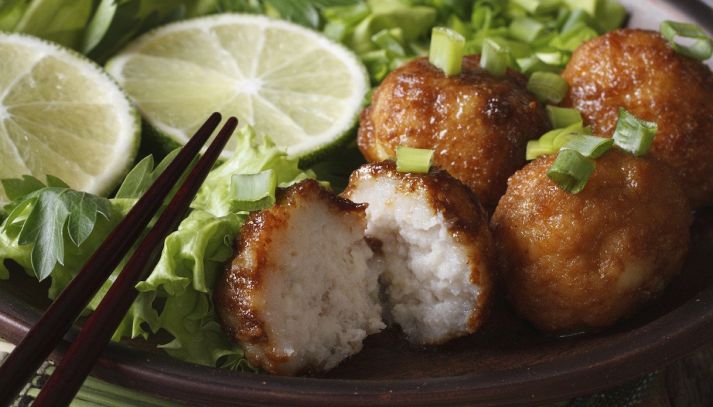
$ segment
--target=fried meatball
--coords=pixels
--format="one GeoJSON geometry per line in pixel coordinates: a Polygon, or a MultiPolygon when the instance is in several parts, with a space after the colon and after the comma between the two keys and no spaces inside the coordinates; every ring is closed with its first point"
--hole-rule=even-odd
{"type": "Polygon", "coordinates": [[[525,164],[525,150],[527,141],[540,136],[548,129],[549,123],[543,108],[526,89],[526,77],[511,70],[502,78],[495,77],[479,67],[479,56],[474,55],[463,58],[462,71],[458,76],[447,77],[425,58],[416,59],[390,73],[373,93],[371,106],[362,111],[358,136],[359,147],[367,161],[379,161],[394,157],[397,146],[435,149],[434,163],[443,168],[474,191],[486,209],[492,211],[505,190],[507,178],[525,164]]]}
{"type": "Polygon", "coordinates": [[[316,181],[308,180],[281,192],[274,207],[250,215],[241,230],[237,245],[237,254],[217,286],[214,298],[221,322],[228,335],[243,346],[250,363],[271,373],[290,375],[328,370],[345,358],[359,351],[366,336],[384,329],[379,302],[378,276],[366,266],[373,254],[365,241],[365,207],[337,197],[321,188],[316,181]]]}
{"type": "Polygon", "coordinates": [[[353,173],[343,195],[356,202],[367,203],[367,235],[378,252],[372,265],[380,273],[386,319],[399,325],[410,342],[420,345],[436,345],[477,330],[484,320],[492,289],[492,265],[495,253],[486,213],[470,190],[443,170],[433,170],[428,174],[399,173],[391,160],[379,163],[366,164],[353,173]]]}
{"type": "Polygon", "coordinates": [[[586,122],[592,126],[595,134],[611,137],[617,124],[618,110],[621,106],[637,117],[658,123],[658,131],[653,143],[652,154],[672,167],[678,175],[692,206],[696,208],[713,202],[713,114],[713,75],[708,67],[702,63],[675,52],[657,32],[632,29],[620,29],[594,39],[580,46],[574,53],[562,75],[571,87],[563,104],[577,108],[582,112],[586,122]]]}
{"type": "Polygon", "coordinates": [[[499,203],[491,222],[499,254],[499,259],[510,302],[517,312],[543,331],[569,332],[601,328],[615,323],[661,293],[672,277],[680,271],[687,251],[692,217],[684,192],[671,170],[653,157],[637,158],[618,150],[612,150],[597,160],[596,168],[584,190],[577,194],[571,194],[558,187],[545,175],[555,156],[540,157],[510,177],[507,191],[499,203]]]}

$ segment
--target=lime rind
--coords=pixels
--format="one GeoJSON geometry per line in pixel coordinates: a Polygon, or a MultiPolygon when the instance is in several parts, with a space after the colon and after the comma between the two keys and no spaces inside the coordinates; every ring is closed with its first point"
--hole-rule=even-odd
{"type": "MultiPolygon", "coordinates": [[[[352,135],[369,83],[367,71],[355,55],[345,47],[332,41],[315,31],[284,21],[261,16],[238,14],[222,14],[173,23],[153,30],[134,41],[107,63],[106,69],[124,88],[139,110],[150,127],[154,129],[153,134],[170,140],[154,142],[159,145],[185,144],[193,128],[170,126],[153,113],[159,103],[152,104],[137,94],[136,88],[139,81],[126,76],[127,65],[141,58],[144,65],[148,62],[147,56],[154,57],[147,49],[161,49],[161,41],[172,36],[191,31],[215,35],[215,31],[233,25],[253,26],[265,36],[268,29],[279,33],[283,31],[288,37],[290,32],[309,43],[305,47],[317,55],[330,56],[340,63],[346,75],[340,79],[348,78],[349,96],[338,101],[342,104],[332,110],[339,112],[334,120],[330,119],[328,128],[324,131],[311,134],[300,128],[305,134],[288,131],[289,126],[264,128],[258,125],[256,131],[269,135],[292,156],[310,160],[343,143],[352,135]]],[[[262,109],[269,112],[264,114],[286,115],[284,109],[292,109],[292,117],[299,117],[299,109],[308,109],[299,103],[289,104],[289,99],[281,106],[275,106],[273,98],[266,104],[261,93],[249,108],[239,101],[221,101],[244,109],[262,109]]],[[[326,101],[331,96],[314,93],[301,96],[302,101],[309,105],[309,98],[322,99],[319,104],[331,108],[326,101]]],[[[319,77],[329,76],[330,72],[301,71],[300,75],[309,75],[312,82],[319,83],[319,77]]],[[[207,93],[221,94],[220,83],[206,85],[207,93]]],[[[188,49],[185,54],[180,55],[172,66],[183,64],[186,58],[192,58],[188,49]]],[[[216,67],[214,75],[221,79],[227,68],[216,67]]],[[[224,115],[236,114],[235,108],[222,111],[224,115]]],[[[230,156],[232,150],[228,147],[223,154],[223,158],[230,156]]],[[[309,114],[315,115],[320,110],[312,106],[309,114]]],[[[226,58],[235,54],[223,49],[226,58]]],[[[210,98],[206,96],[202,104],[205,108],[210,98]]],[[[293,78],[300,79],[295,75],[287,75],[283,80],[293,78]]],[[[216,103],[213,110],[220,110],[220,103],[216,103]]],[[[273,87],[273,91],[278,93],[282,90],[273,87]]],[[[289,44],[290,39],[283,37],[284,41],[289,44]]],[[[180,100],[170,102],[180,104],[180,100]]],[[[306,80],[303,85],[310,86],[306,80]]],[[[182,95],[191,93],[187,90],[182,95]]],[[[324,89],[328,94],[330,89],[324,89]]],[[[263,90],[265,94],[271,91],[263,90]]]]}
{"type": "MultiPolygon", "coordinates": [[[[105,102],[112,105],[112,111],[119,126],[111,146],[107,146],[106,154],[102,158],[102,169],[97,173],[84,173],[86,181],[80,182],[66,175],[64,181],[74,188],[99,195],[106,195],[113,191],[121,181],[132,165],[140,145],[141,116],[113,78],[105,72],[103,68],[75,51],[54,43],[25,34],[0,32],[0,45],[23,47],[37,54],[38,61],[51,57],[76,70],[86,79],[85,84],[96,84],[96,95],[100,95],[105,102]]],[[[0,107],[9,93],[4,91],[18,84],[12,83],[0,90],[3,96],[0,107]]],[[[41,173],[28,168],[32,175],[44,181],[45,175],[58,175],[41,173]]],[[[81,142],[68,147],[78,152],[82,150],[81,142]]],[[[15,174],[3,174],[3,177],[21,177],[22,173],[15,174]]],[[[0,190],[0,204],[5,201],[4,191],[0,190]]],[[[68,135],[67,140],[61,140],[61,144],[69,142],[73,135],[68,135]]],[[[68,163],[75,162],[72,157],[65,157],[68,163]]],[[[46,102],[44,106],[52,106],[53,102],[46,102]]],[[[37,123],[46,126],[52,123],[37,123]]]]}

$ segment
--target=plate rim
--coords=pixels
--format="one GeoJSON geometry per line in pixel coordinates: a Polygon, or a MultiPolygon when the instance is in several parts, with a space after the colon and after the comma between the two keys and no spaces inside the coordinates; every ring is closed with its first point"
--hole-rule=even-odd
{"type": "MultiPolygon", "coordinates": [[[[593,346],[586,355],[569,355],[550,361],[537,363],[526,368],[419,380],[356,380],[274,376],[263,374],[234,372],[180,362],[163,355],[147,354],[143,351],[112,343],[94,368],[92,376],[113,384],[149,393],[166,399],[203,405],[256,405],[268,401],[274,405],[377,405],[449,404],[476,403],[485,406],[543,403],[561,400],[607,389],[663,367],[693,352],[713,340],[713,283],[672,311],[609,342],[593,346]],[[640,340],[652,337],[661,337],[657,342],[640,340]]],[[[16,344],[29,330],[31,323],[39,318],[39,311],[20,306],[21,300],[12,296],[0,299],[0,324],[4,329],[0,334],[5,339],[16,344]]],[[[660,0],[686,15],[709,32],[713,34],[713,9],[701,0],[660,0]]],[[[66,340],[49,358],[59,360],[69,344],[66,340]]]]}

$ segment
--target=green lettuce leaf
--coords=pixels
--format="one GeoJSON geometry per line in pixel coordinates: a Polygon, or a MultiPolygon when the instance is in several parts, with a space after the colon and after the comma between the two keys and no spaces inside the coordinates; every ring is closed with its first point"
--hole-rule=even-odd
{"type": "MultiPolygon", "coordinates": [[[[245,127],[236,134],[237,146],[232,157],[211,171],[198,193],[191,206],[193,210],[180,224],[178,230],[167,237],[159,262],[149,277],[137,286],[142,295],[154,295],[162,305],[158,314],[158,328],[172,335],[174,340],[162,346],[166,352],[177,358],[194,363],[213,366],[219,364],[233,368],[245,368],[242,350],[227,340],[215,319],[215,311],[212,300],[212,288],[233,253],[234,240],[247,214],[246,207],[242,207],[231,197],[231,181],[234,174],[252,174],[271,169],[276,175],[279,185],[284,186],[315,175],[310,171],[306,172],[299,169],[297,159],[290,158],[267,137],[259,137],[251,127],[245,127]]],[[[131,326],[146,326],[141,323],[135,323],[131,326]]],[[[135,313],[136,317],[144,318],[143,314],[135,313]]]]}

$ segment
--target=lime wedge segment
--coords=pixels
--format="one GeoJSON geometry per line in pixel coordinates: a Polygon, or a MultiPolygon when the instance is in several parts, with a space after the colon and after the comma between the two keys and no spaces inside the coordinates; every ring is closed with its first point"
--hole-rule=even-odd
{"type": "MultiPolygon", "coordinates": [[[[132,164],[138,149],[140,127],[137,113],[128,100],[115,83],[100,67],[72,51],[30,36],[0,33],[0,134],[0,178],[16,178],[28,173],[44,181],[47,174],[58,177],[76,189],[99,194],[107,194],[115,187],[132,164]]],[[[8,200],[0,185],[0,204],[8,200]]]]}
{"type": "MultiPolygon", "coordinates": [[[[269,135],[292,156],[301,157],[317,153],[340,141],[354,125],[369,84],[365,68],[350,51],[315,32],[294,24],[261,16],[224,14],[179,22],[162,27],[139,38],[107,64],[107,69],[117,80],[137,106],[149,124],[170,144],[183,144],[212,111],[219,111],[225,116],[236,115],[242,124],[251,124],[258,133],[269,135]]],[[[225,148],[224,157],[231,155],[232,147],[225,148]]]]}

